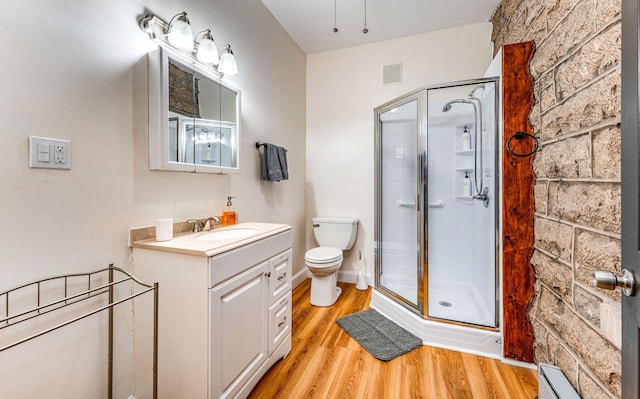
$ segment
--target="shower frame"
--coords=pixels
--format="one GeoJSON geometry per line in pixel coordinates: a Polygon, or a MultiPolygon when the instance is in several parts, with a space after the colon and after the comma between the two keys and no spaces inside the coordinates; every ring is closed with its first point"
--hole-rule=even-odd
{"type": "Polygon", "coordinates": [[[375,140],[374,144],[375,158],[375,176],[374,180],[375,198],[375,240],[374,245],[375,289],[402,306],[427,320],[495,331],[500,331],[501,307],[501,241],[500,237],[501,205],[501,153],[499,144],[501,139],[500,118],[500,77],[491,77],[452,82],[425,86],[405,94],[379,106],[374,109],[375,125],[375,140]],[[428,209],[428,165],[426,152],[428,144],[428,92],[433,90],[483,84],[484,83],[494,83],[496,133],[493,142],[495,151],[494,168],[496,176],[493,204],[496,216],[494,220],[495,258],[495,327],[491,327],[433,317],[429,317],[428,300],[428,232],[428,219],[426,210],[428,209]],[[413,303],[389,289],[381,285],[380,278],[382,267],[380,259],[380,243],[382,235],[382,140],[380,115],[397,107],[408,103],[417,100],[417,143],[418,148],[417,159],[417,214],[418,220],[416,265],[417,269],[417,304],[413,303]]]}

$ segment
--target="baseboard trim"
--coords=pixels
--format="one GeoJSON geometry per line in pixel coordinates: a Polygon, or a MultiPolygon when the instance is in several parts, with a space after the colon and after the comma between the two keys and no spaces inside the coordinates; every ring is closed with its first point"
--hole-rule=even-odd
{"type": "MultiPolygon", "coordinates": [[[[357,282],[357,271],[352,270],[348,270],[344,271],[340,270],[338,272],[338,281],[347,283],[356,284],[357,282]]],[[[368,286],[372,286],[372,282],[371,284],[372,279],[370,275],[365,275],[367,283],[368,286]]]]}
{"type": "Polygon", "coordinates": [[[506,364],[519,367],[530,369],[536,369],[539,367],[535,363],[531,363],[519,361],[507,358],[502,358],[501,361],[506,364]]]}
{"type": "MultiPolygon", "coordinates": [[[[348,270],[346,271],[338,271],[338,281],[346,283],[355,284],[357,283],[357,271],[348,270]]],[[[306,266],[293,276],[292,280],[292,284],[294,288],[301,284],[305,280],[312,277],[306,266]]],[[[367,286],[372,286],[372,279],[370,275],[366,275],[367,286]]]]}
{"type": "Polygon", "coordinates": [[[298,272],[293,276],[292,280],[292,284],[293,288],[294,288],[298,286],[308,278],[310,278],[310,276],[308,270],[305,265],[299,272],[298,272]]]}

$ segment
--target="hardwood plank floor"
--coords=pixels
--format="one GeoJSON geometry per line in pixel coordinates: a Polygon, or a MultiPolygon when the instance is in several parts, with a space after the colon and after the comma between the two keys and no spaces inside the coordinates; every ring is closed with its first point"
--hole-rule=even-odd
{"type": "Polygon", "coordinates": [[[292,322],[293,326],[292,351],[286,358],[278,362],[260,381],[248,397],[258,399],[266,398],[371,399],[443,399],[447,398],[498,399],[504,398],[515,399],[534,398],[537,393],[537,371],[508,365],[497,360],[426,346],[422,347],[388,362],[375,359],[334,322],[337,318],[369,308],[372,290],[358,291],[353,284],[339,283],[344,292],[332,307],[313,307],[309,301],[310,279],[293,290],[292,322]]]}

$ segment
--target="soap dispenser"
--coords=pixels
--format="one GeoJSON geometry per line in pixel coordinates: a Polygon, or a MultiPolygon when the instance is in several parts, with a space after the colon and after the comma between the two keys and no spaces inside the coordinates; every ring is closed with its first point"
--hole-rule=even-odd
{"type": "Polygon", "coordinates": [[[471,144],[470,135],[468,131],[466,125],[463,132],[461,136],[461,146],[463,151],[467,151],[471,149],[471,144]]]}
{"type": "Polygon", "coordinates": [[[227,198],[227,202],[226,206],[223,211],[223,215],[222,222],[223,225],[232,225],[236,224],[237,220],[237,215],[233,207],[232,203],[232,199],[237,197],[228,196],[227,198]]]}
{"type": "Polygon", "coordinates": [[[465,197],[470,197],[471,195],[471,182],[467,172],[465,172],[465,175],[462,181],[462,196],[465,197]]]}

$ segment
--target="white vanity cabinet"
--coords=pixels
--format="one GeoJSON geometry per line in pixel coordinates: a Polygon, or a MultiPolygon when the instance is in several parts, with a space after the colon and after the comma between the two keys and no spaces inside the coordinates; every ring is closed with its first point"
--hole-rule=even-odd
{"type": "Polygon", "coordinates": [[[291,231],[287,230],[210,257],[206,257],[134,248],[134,274],[159,282],[159,346],[158,387],[159,398],[245,398],[268,369],[291,351],[291,231]]]}

